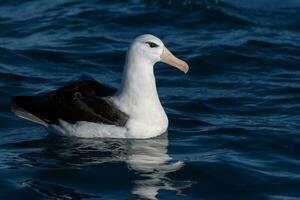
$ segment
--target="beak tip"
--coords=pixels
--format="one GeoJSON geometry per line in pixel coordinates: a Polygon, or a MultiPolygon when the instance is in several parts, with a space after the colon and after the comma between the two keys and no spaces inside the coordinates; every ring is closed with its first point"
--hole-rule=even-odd
{"type": "Polygon", "coordinates": [[[186,75],[187,74],[189,70],[189,66],[186,62],[183,69],[183,71],[186,75]]]}

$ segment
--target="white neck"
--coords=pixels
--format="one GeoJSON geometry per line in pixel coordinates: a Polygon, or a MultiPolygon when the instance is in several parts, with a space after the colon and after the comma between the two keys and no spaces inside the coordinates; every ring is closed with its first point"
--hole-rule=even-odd
{"type": "Polygon", "coordinates": [[[119,90],[113,98],[114,103],[124,112],[129,115],[130,119],[129,129],[137,129],[138,126],[140,130],[133,130],[136,131],[144,131],[149,129],[149,127],[157,129],[157,132],[167,128],[168,120],[166,115],[161,105],[157,92],[155,79],[153,69],[153,65],[156,63],[152,63],[143,57],[131,55],[130,50],[126,58],[126,63],[124,68],[122,84],[119,90]]]}
{"type": "Polygon", "coordinates": [[[147,108],[144,106],[156,106],[161,105],[159,99],[157,92],[155,79],[154,75],[153,68],[154,63],[148,61],[137,56],[127,56],[123,74],[122,83],[121,87],[117,93],[114,98],[119,100],[118,104],[123,108],[122,104],[126,104],[124,108],[124,112],[131,112],[135,111],[130,108],[137,107],[141,108],[144,107],[141,111],[147,108]]]}

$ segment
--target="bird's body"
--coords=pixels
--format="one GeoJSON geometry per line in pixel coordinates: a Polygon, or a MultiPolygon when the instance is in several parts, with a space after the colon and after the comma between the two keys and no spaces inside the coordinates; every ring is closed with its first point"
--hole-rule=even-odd
{"type": "Polygon", "coordinates": [[[18,116],[40,124],[48,128],[50,132],[66,136],[89,137],[130,138],[148,138],[155,137],[165,132],[168,126],[168,118],[160,102],[156,87],[153,66],[156,62],[162,60],[179,68],[186,72],[188,68],[187,64],[176,58],[167,50],[159,39],[151,35],[144,35],[137,38],[130,47],[127,53],[121,88],[117,90],[95,81],[76,81],[56,90],[36,96],[21,96],[12,98],[13,105],[12,109],[18,116]]]}

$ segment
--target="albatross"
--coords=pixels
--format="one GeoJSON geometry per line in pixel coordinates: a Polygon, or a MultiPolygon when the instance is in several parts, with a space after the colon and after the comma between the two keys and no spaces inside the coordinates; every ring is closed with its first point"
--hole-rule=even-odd
{"type": "Polygon", "coordinates": [[[160,39],[150,34],[146,34],[138,37],[134,40],[127,51],[123,74],[121,87],[117,90],[111,87],[93,80],[81,80],[70,83],[56,90],[44,93],[34,96],[18,96],[12,97],[12,111],[18,116],[25,119],[42,125],[47,128],[49,132],[65,136],[72,136],[90,138],[100,137],[113,138],[138,138],[142,139],[155,137],[166,132],[168,127],[168,118],[161,104],[157,91],[154,73],[154,64],[160,61],[170,65],[186,73],[190,70],[187,63],[177,58],[168,50],[160,39]]]}

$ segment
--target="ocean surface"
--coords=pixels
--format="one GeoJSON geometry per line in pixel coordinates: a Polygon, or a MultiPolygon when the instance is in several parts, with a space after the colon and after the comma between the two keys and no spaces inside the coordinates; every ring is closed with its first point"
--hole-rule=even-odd
{"type": "Polygon", "coordinates": [[[88,1],[64,0],[0,0],[0,199],[166,199],[241,200],[245,199],[292,200],[300,199],[300,0],[212,0],[134,0],[124,1],[92,0],[88,1]],[[43,127],[16,117],[10,110],[10,97],[14,95],[30,95],[55,89],[74,80],[92,79],[119,87],[126,49],[135,37],[145,33],[157,35],[173,53],[190,64],[190,72],[186,75],[164,64],[156,64],[155,71],[159,94],[170,121],[168,133],[157,138],[145,140],[91,139],[66,138],[49,135],[43,127]]]}

